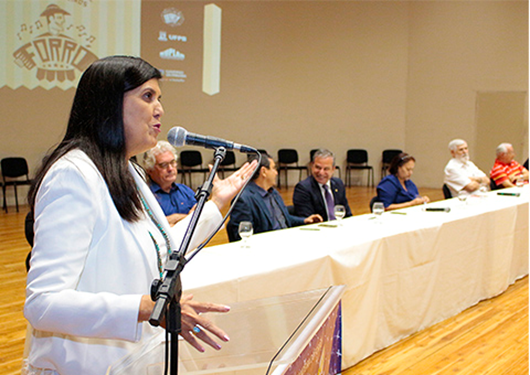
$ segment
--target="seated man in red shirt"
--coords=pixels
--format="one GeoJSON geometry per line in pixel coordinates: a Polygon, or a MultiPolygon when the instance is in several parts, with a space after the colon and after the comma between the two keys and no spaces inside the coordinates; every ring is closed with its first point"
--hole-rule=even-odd
{"type": "Polygon", "coordinates": [[[529,172],[515,160],[515,153],[512,145],[508,143],[502,143],[497,147],[496,152],[497,157],[494,165],[490,173],[490,177],[498,187],[511,187],[516,186],[516,182],[521,179],[527,184],[529,177],[529,172]]]}

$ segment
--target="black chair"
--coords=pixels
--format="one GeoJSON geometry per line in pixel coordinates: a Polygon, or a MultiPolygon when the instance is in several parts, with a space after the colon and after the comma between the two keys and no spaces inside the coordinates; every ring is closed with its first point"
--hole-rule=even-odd
{"type": "Polygon", "coordinates": [[[0,162],[2,173],[3,207],[6,213],[8,212],[6,196],[6,188],[9,186],[13,186],[15,195],[16,205],[16,211],[19,212],[18,195],[17,186],[24,185],[29,185],[33,182],[29,178],[29,171],[26,159],[22,157],[9,157],[1,160],[0,162]]]}
{"type": "Polygon", "coordinates": [[[497,185],[494,180],[490,178],[490,189],[491,191],[496,190],[498,190],[504,188],[503,185],[497,185]]]}
{"type": "Polygon", "coordinates": [[[367,187],[370,183],[370,175],[371,177],[371,186],[374,187],[374,171],[372,166],[368,165],[368,152],[363,149],[351,149],[347,151],[346,179],[347,185],[351,187],[351,172],[354,170],[368,170],[367,183],[367,187]]]}
{"type": "Polygon", "coordinates": [[[227,150],[226,153],[225,157],[221,163],[220,162],[219,170],[220,174],[224,179],[224,172],[233,172],[237,170],[236,163],[235,153],[231,150],[227,150]]]}
{"type": "MultiPolygon", "coordinates": [[[[314,161],[313,160],[313,157],[317,150],[319,149],[314,149],[310,150],[310,162],[314,161]]],[[[340,180],[341,178],[342,180],[341,174],[341,170],[339,165],[335,165],[335,168],[338,172],[340,180]]],[[[308,164],[308,177],[311,172],[310,170],[310,166],[308,164]]]]}
{"type": "Polygon", "coordinates": [[[194,150],[185,150],[180,153],[179,160],[181,167],[178,172],[182,174],[182,182],[185,183],[186,177],[187,175],[189,182],[188,186],[192,187],[192,173],[202,173],[204,179],[206,173],[209,172],[209,169],[203,167],[202,155],[200,151],[194,150]]]}
{"type": "Polygon", "coordinates": [[[442,188],[444,196],[444,199],[448,199],[452,198],[452,194],[448,186],[444,183],[442,188]]]}
{"type": "Polygon", "coordinates": [[[391,162],[393,158],[403,152],[401,151],[403,150],[395,149],[387,149],[382,152],[381,176],[382,179],[386,174],[391,162]]]}
{"type": "Polygon", "coordinates": [[[299,170],[299,182],[302,177],[302,171],[307,170],[307,166],[300,166],[298,163],[298,152],[294,149],[279,149],[278,152],[278,187],[281,188],[281,171],[285,171],[285,183],[288,188],[288,170],[299,170]]]}
{"type": "Polygon", "coordinates": [[[374,203],[379,201],[378,198],[378,196],[374,196],[370,201],[369,205],[370,209],[370,212],[373,212],[373,205],[374,203]]]}

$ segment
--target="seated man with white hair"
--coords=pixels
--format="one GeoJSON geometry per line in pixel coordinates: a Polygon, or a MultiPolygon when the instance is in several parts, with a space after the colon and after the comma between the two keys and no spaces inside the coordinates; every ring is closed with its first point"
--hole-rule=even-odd
{"type": "Polygon", "coordinates": [[[498,187],[503,188],[516,186],[517,181],[520,180],[524,183],[527,183],[529,178],[529,174],[528,170],[515,161],[515,154],[513,146],[508,143],[502,143],[497,147],[496,152],[497,157],[490,173],[490,177],[498,187]]]}
{"type": "Polygon", "coordinates": [[[179,221],[188,215],[197,202],[193,190],[184,184],[176,183],[177,175],[177,156],[175,148],[168,141],[158,141],[157,145],[145,153],[143,157],[143,164],[149,176],[149,187],[157,199],[171,226],[175,225],[179,221]]]}
{"type": "Polygon", "coordinates": [[[444,170],[445,175],[444,182],[449,188],[453,197],[457,196],[460,191],[465,191],[469,193],[472,193],[476,191],[482,186],[487,186],[489,183],[489,179],[486,174],[477,167],[473,162],[469,160],[469,152],[467,143],[463,140],[459,139],[454,139],[449,143],[448,147],[451,154],[452,158],[447,164],[444,170]]]}

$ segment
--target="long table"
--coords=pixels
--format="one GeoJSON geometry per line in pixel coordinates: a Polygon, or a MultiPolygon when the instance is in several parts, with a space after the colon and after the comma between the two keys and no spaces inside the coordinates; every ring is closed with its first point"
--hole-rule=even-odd
{"type": "Polygon", "coordinates": [[[232,302],[250,300],[321,288],[331,285],[346,285],[343,301],[343,368],[350,367],[371,354],[429,326],[453,316],[484,299],[490,298],[503,292],[516,280],[528,274],[529,222],[528,202],[530,195],[530,186],[502,191],[520,193],[520,196],[499,195],[495,192],[470,197],[465,203],[455,198],[392,212],[385,212],[379,220],[371,214],[357,216],[342,220],[341,225],[336,227],[313,225],[254,235],[248,240],[249,248],[242,248],[241,242],[205,248],[187,265],[182,275],[184,291],[194,293],[195,299],[228,304],[232,302]],[[427,207],[450,208],[450,212],[426,212],[427,207]]]}

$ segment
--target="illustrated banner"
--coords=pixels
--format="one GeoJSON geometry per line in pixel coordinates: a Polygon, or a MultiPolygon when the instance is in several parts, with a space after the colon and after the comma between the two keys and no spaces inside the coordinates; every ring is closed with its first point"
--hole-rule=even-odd
{"type": "Polygon", "coordinates": [[[39,87],[47,89],[58,87],[64,90],[75,87],[80,75],[91,63],[99,58],[110,55],[121,54],[138,56],[140,52],[140,24],[141,0],[0,0],[0,82],[0,88],[5,86],[15,89],[22,86],[31,89],[39,87]]]}

